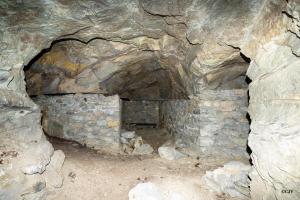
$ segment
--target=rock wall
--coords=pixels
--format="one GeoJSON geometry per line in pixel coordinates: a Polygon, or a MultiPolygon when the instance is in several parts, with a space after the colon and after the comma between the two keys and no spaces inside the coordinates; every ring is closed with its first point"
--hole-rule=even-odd
{"type": "MultiPolygon", "coordinates": [[[[189,93],[193,96],[194,83],[205,80],[210,81],[212,76],[224,80],[244,72],[244,68],[238,66],[231,68],[232,63],[241,52],[252,60],[249,75],[253,81],[250,87],[250,114],[252,121],[249,143],[252,150],[253,172],[251,183],[251,195],[254,200],[271,199],[300,199],[299,190],[299,128],[298,83],[299,77],[297,60],[299,60],[298,45],[300,33],[299,1],[295,0],[284,1],[274,0],[238,0],[234,1],[218,0],[169,1],[145,0],[135,0],[83,1],[79,3],[75,1],[22,1],[2,0],[0,4],[0,51],[0,128],[0,150],[7,152],[16,151],[18,156],[5,157],[5,163],[1,166],[0,187],[0,199],[17,199],[26,188],[32,188],[25,179],[34,179],[31,175],[16,176],[24,166],[21,162],[31,165],[39,164],[37,169],[45,169],[52,157],[51,146],[44,137],[39,123],[40,117],[39,110],[30,100],[26,94],[23,69],[41,50],[49,47],[53,41],[72,39],[88,44],[96,39],[134,45],[139,51],[128,57],[143,60],[144,54],[150,51],[160,58],[161,63],[177,70],[187,86],[189,93]],[[292,41],[285,37],[273,46],[264,46],[284,34],[295,36],[292,41]],[[41,146],[47,146],[48,151],[41,150],[41,146]],[[294,190],[289,194],[281,189],[294,190]],[[45,158],[43,162],[39,162],[41,158],[45,158]]],[[[113,63],[126,59],[130,52],[126,50],[121,55],[113,54],[113,63]]],[[[86,73],[78,80],[91,79],[90,73],[86,73]]],[[[39,191],[30,191],[31,199],[35,199],[32,194],[40,195],[39,191]]],[[[103,77],[95,77],[91,80],[96,82],[103,77]]]]}
{"type": "Polygon", "coordinates": [[[164,125],[175,135],[177,146],[189,147],[203,154],[221,156],[237,157],[246,156],[246,147],[249,128],[249,123],[246,117],[247,112],[248,100],[247,90],[243,89],[239,89],[235,90],[204,90],[199,94],[191,97],[190,100],[165,101],[161,106],[162,120],[164,121],[164,125]]]}
{"type": "Polygon", "coordinates": [[[300,114],[300,76],[299,59],[300,45],[299,41],[294,34],[286,34],[263,46],[259,51],[254,61],[249,67],[248,74],[252,81],[249,87],[250,97],[249,111],[252,121],[251,128],[251,132],[249,136],[249,145],[252,150],[251,157],[254,165],[254,169],[251,174],[251,195],[253,199],[271,199],[289,200],[300,199],[300,156],[300,150],[299,146],[300,142],[299,126],[300,114]]]}
{"type": "Polygon", "coordinates": [[[22,95],[17,95],[14,93],[9,91],[5,92],[0,90],[0,95],[2,98],[0,101],[0,131],[1,135],[0,144],[0,199],[5,200],[20,199],[21,195],[23,199],[44,199],[48,192],[55,190],[53,189],[50,178],[55,176],[58,184],[55,184],[55,188],[61,187],[62,181],[60,174],[53,174],[49,169],[49,165],[52,165],[52,169],[55,168],[56,173],[60,173],[64,156],[62,152],[59,153],[61,159],[61,165],[56,165],[54,161],[57,153],[49,142],[48,142],[41,129],[40,122],[40,118],[41,116],[39,107],[34,104],[30,99],[22,95]],[[10,105],[13,109],[8,106],[4,105],[10,105]],[[46,170],[50,173],[45,173],[46,170]]]}
{"type": "Polygon", "coordinates": [[[159,111],[159,101],[122,101],[122,124],[123,128],[128,129],[132,129],[136,126],[144,126],[146,127],[147,125],[154,126],[158,127],[160,123],[159,120],[160,120],[159,111]]]}
{"type": "Polygon", "coordinates": [[[82,144],[95,149],[104,149],[110,151],[118,151],[119,146],[120,124],[120,101],[118,96],[110,96],[106,97],[99,94],[71,94],[67,95],[39,96],[33,98],[34,102],[41,106],[43,117],[42,123],[44,131],[51,136],[76,141],[82,144]]]}

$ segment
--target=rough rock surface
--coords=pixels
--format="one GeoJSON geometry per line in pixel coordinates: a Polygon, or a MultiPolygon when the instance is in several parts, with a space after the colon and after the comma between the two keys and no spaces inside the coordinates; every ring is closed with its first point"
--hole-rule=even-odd
{"type": "MultiPolygon", "coordinates": [[[[54,44],[67,40],[76,40],[85,45],[100,40],[134,46],[138,52],[131,54],[127,51],[127,57],[118,56],[112,59],[126,68],[137,60],[138,70],[145,64],[159,60],[160,67],[173,74],[168,80],[172,80],[172,93],[158,92],[162,97],[175,98],[187,93],[192,97],[204,88],[215,89],[225,80],[230,82],[246,72],[246,64],[240,59],[240,51],[252,60],[247,74],[253,81],[250,85],[250,114],[252,122],[249,143],[252,150],[253,169],[251,185],[251,195],[254,200],[271,199],[299,199],[299,129],[299,69],[298,65],[299,55],[299,0],[284,1],[274,0],[238,0],[232,1],[220,0],[156,1],[128,0],[80,1],[51,0],[47,1],[34,0],[30,1],[2,0],[0,4],[0,128],[0,144],[1,158],[5,161],[1,164],[0,191],[0,199],[18,199],[24,189],[32,186],[24,179],[33,179],[33,175],[26,175],[19,170],[24,166],[39,165],[38,169],[43,171],[52,154],[50,148],[41,130],[39,109],[31,102],[26,94],[23,69],[38,53],[54,44]],[[32,157],[30,148],[37,149],[37,155],[32,157]],[[38,150],[44,145],[49,147],[46,152],[38,150]],[[139,60],[144,56],[152,59],[139,60]]],[[[156,94],[157,88],[151,88],[151,83],[159,84],[152,79],[138,87],[127,81],[117,82],[124,73],[118,72],[115,79],[110,79],[104,85],[109,91],[124,91],[124,95],[139,88],[148,88],[146,94],[156,94]],[[123,85],[132,86],[123,90],[123,85]],[[114,84],[122,90],[116,90],[114,84]]],[[[38,182],[35,192],[28,194],[28,199],[32,199],[36,196],[42,196],[43,182],[38,182]]],[[[97,80],[97,87],[93,84],[93,89],[101,89],[98,78],[93,77],[88,71],[82,75],[83,79],[97,80]]],[[[75,73],[76,86],[86,86],[75,73]]],[[[54,78],[51,85],[56,88],[58,79],[54,78]]],[[[138,98],[137,92],[127,96],[138,98]]],[[[105,67],[104,72],[110,75],[111,72],[105,67]]],[[[100,66],[111,66],[107,62],[100,66]]],[[[122,71],[129,72],[137,68],[122,71]]],[[[102,67],[95,67],[97,71],[102,67]]],[[[140,73],[139,79],[144,73],[140,73]]]]}
{"type": "Polygon", "coordinates": [[[55,137],[76,141],[91,148],[104,150],[118,152],[119,148],[121,116],[120,105],[120,100],[118,96],[110,96],[106,97],[99,94],[71,94],[67,95],[36,96],[32,99],[41,107],[43,115],[43,120],[42,122],[44,131],[49,135],[55,137]]]}
{"type": "Polygon", "coordinates": [[[294,52],[300,49],[289,46],[285,46],[286,41],[295,36],[287,34],[287,35],[263,46],[255,59],[255,62],[251,63],[248,74],[252,81],[249,88],[250,94],[250,103],[249,112],[252,118],[251,131],[249,138],[249,145],[252,150],[251,156],[253,161],[255,170],[250,174],[251,180],[251,194],[253,199],[259,199],[263,191],[274,191],[263,195],[265,199],[300,199],[300,194],[299,190],[300,186],[300,161],[299,157],[300,153],[299,148],[300,141],[299,128],[300,110],[299,97],[300,92],[299,81],[299,77],[300,73],[299,68],[300,61],[294,52]]]}
{"type": "Polygon", "coordinates": [[[149,155],[153,153],[154,151],[153,147],[149,144],[145,143],[144,142],[141,136],[137,136],[136,137],[135,132],[131,131],[132,132],[123,132],[126,133],[125,136],[125,137],[121,135],[120,141],[121,141],[123,152],[127,154],[138,155],[149,155]],[[129,136],[131,137],[128,137],[129,136]]]}
{"type": "Polygon", "coordinates": [[[181,79],[176,69],[165,65],[159,56],[154,53],[154,50],[160,50],[162,44],[159,40],[154,42],[157,47],[153,50],[151,48],[138,43],[144,43],[143,39],[138,39],[138,41],[118,42],[114,42],[101,39],[95,39],[87,44],[73,40],[54,44],[52,48],[35,62],[26,67],[26,77],[28,88],[28,93],[32,95],[66,93],[101,93],[111,95],[118,94],[123,98],[148,99],[173,98],[177,96],[186,96],[184,88],[182,86],[181,79]]]}
{"type": "Polygon", "coordinates": [[[140,137],[137,137],[131,140],[130,143],[132,143],[132,147],[133,149],[132,154],[137,155],[147,155],[153,153],[154,149],[148,144],[144,144],[143,139],[142,141],[142,137],[138,136],[140,137]]]}
{"type": "Polygon", "coordinates": [[[132,153],[134,155],[147,155],[152,154],[154,150],[151,146],[152,145],[146,144],[142,144],[140,145],[135,147],[132,153]]]}
{"type": "Polygon", "coordinates": [[[243,163],[236,161],[231,161],[223,166],[222,168],[219,168],[213,171],[207,171],[205,175],[202,178],[204,184],[214,191],[215,191],[220,194],[223,193],[229,194],[232,197],[248,197],[250,196],[248,175],[251,168],[250,165],[246,165],[243,163]]]}
{"type": "Polygon", "coordinates": [[[11,91],[0,90],[1,95],[0,106],[0,125],[1,129],[0,152],[0,199],[6,200],[17,199],[22,195],[23,197],[28,199],[37,192],[43,196],[45,189],[45,182],[39,174],[44,172],[51,159],[53,152],[53,147],[46,139],[40,127],[40,109],[25,95],[18,94],[11,91]]]}

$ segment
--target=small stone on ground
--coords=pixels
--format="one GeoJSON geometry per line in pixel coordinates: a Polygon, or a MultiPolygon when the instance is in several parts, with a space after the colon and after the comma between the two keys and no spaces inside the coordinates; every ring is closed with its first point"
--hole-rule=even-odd
{"type": "Polygon", "coordinates": [[[186,156],[186,155],[176,150],[175,148],[171,147],[159,147],[158,151],[161,158],[163,158],[169,160],[176,160],[186,156]]]}

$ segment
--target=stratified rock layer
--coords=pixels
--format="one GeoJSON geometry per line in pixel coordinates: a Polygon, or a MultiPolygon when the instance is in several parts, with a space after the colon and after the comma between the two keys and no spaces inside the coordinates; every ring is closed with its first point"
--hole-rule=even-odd
{"type": "Polygon", "coordinates": [[[299,128],[300,110],[299,98],[300,90],[300,81],[299,77],[300,73],[299,67],[300,61],[298,57],[293,54],[293,49],[287,46],[281,45],[283,37],[276,40],[263,46],[255,59],[256,62],[251,63],[248,73],[250,77],[253,81],[250,85],[250,103],[249,112],[252,118],[251,131],[249,138],[249,145],[252,150],[251,156],[253,161],[255,170],[251,174],[251,190],[253,199],[259,199],[261,194],[266,193],[262,191],[274,191],[274,193],[268,193],[264,195],[266,199],[300,199],[300,194],[299,190],[300,186],[300,162],[299,158],[300,152],[299,148],[300,140],[299,128]]]}
{"type": "MultiPolygon", "coordinates": [[[[137,41],[118,42],[114,42],[102,39],[95,39],[88,43],[81,42],[72,40],[59,42],[55,44],[44,54],[26,68],[27,92],[32,95],[51,94],[79,93],[99,93],[112,95],[119,94],[122,98],[145,99],[154,99],[184,97],[186,96],[186,92],[177,68],[174,67],[169,58],[165,58],[155,52],[158,51],[163,53],[164,49],[169,50],[164,43],[169,42],[174,43],[175,39],[168,36],[161,39],[146,41],[148,40],[142,38],[137,41]],[[147,42],[154,43],[155,47],[151,47],[147,42]]],[[[175,46],[176,50],[178,51],[181,46],[175,46]]]]}
{"type": "MultiPolygon", "coordinates": [[[[244,74],[248,67],[240,57],[240,51],[252,60],[248,74],[253,81],[250,85],[250,113],[252,122],[249,143],[252,150],[253,170],[251,177],[251,195],[254,200],[299,199],[299,157],[299,109],[299,62],[299,1],[239,0],[234,1],[216,0],[161,1],[153,0],[132,0],[76,1],[50,0],[46,1],[34,0],[30,1],[2,0],[0,4],[0,128],[0,146],[2,160],[0,178],[0,199],[19,199],[22,191],[26,191],[27,199],[34,199],[43,196],[43,190],[48,186],[34,175],[26,175],[20,170],[28,166],[36,172],[41,173],[51,161],[53,150],[43,135],[40,125],[40,111],[29,99],[26,94],[23,68],[43,49],[50,47],[51,43],[71,39],[86,44],[98,39],[110,42],[118,42],[127,45],[135,45],[138,50],[136,54],[128,54],[132,61],[141,59],[137,54],[144,52],[142,57],[151,54],[158,58],[161,67],[172,71],[177,76],[171,76],[174,91],[164,96],[176,98],[178,94],[188,93],[192,97],[203,89],[216,89],[225,82],[229,82],[244,74]]],[[[95,80],[89,72],[73,79],[78,81],[76,86],[89,87],[79,80],[88,79],[95,80]]],[[[71,64],[68,73],[74,76],[74,71],[79,71],[84,67],[71,64]]],[[[114,84],[122,86],[124,82],[119,84],[107,81],[105,86],[115,92],[114,84]]],[[[151,85],[152,79],[138,88],[145,88],[151,85]]],[[[51,86],[56,90],[57,82],[54,77],[51,86]]],[[[150,62],[149,60],[139,62],[138,67],[150,62]]],[[[135,93],[128,95],[128,90],[122,90],[128,96],[137,97],[135,93]]],[[[99,85],[92,84],[92,89],[100,89],[99,85]]],[[[125,57],[115,57],[117,63],[124,63],[117,59],[125,57]]],[[[66,83],[63,88],[69,88],[66,83]]],[[[124,75],[118,73],[117,77],[124,75]]]]}

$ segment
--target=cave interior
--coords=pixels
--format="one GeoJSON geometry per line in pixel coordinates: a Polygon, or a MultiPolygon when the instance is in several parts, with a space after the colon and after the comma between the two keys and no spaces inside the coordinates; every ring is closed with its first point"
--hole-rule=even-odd
{"type": "Polygon", "coordinates": [[[292,200],[300,200],[300,136],[299,132],[300,106],[299,102],[300,86],[300,3],[296,0],[233,0],[91,0],[87,1],[49,0],[0,0],[0,200],[92,200],[96,199],[117,200],[292,200]]]}
{"type": "MultiPolygon", "coordinates": [[[[241,53],[222,68],[213,71],[205,77],[206,85],[200,90],[210,93],[211,97],[207,99],[200,97],[190,99],[184,81],[177,70],[157,55],[148,55],[144,57],[134,57],[120,63],[113,61],[102,61],[113,51],[108,47],[99,49],[95,48],[104,41],[94,41],[95,44],[85,44],[79,41],[63,39],[65,40],[53,42],[50,48],[44,50],[30,61],[28,65],[24,68],[27,92],[33,101],[40,106],[42,115],[41,124],[46,135],[51,138],[70,140],[92,149],[116,152],[123,145],[127,146],[128,142],[122,135],[131,132],[141,139],[143,143],[149,143],[156,153],[160,146],[169,145],[175,148],[190,148],[198,153],[202,151],[209,155],[209,148],[227,148],[226,157],[247,157],[246,144],[250,121],[246,120],[247,116],[248,96],[247,92],[248,88],[246,73],[250,60],[241,53]],[[215,138],[202,145],[198,143],[202,131],[206,132],[205,126],[220,124],[215,131],[211,131],[215,138]],[[231,133],[236,132],[235,137],[244,136],[240,141],[228,140],[222,144],[218,141],[229,136],[224,133],[224,127],[231,133]],[[231,104],[232,108],[226,108],[227,103],[231,104]],[[189,113],[189,109],[193,109],[192,114],[189,113]],[[226,98],[221,95],[233,96],[226,98]],[[95,59],[97,54],[102,56],[95,59]],[[204,124],[203,130],[200,123],[204,124]],[[232,116],[226,113],[231,112],[232,116]],[[220,105],[225,107],[220,109],[220,105]]],[[[125,153],[133,153],[124,148],[125,153]]]]}

